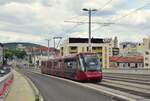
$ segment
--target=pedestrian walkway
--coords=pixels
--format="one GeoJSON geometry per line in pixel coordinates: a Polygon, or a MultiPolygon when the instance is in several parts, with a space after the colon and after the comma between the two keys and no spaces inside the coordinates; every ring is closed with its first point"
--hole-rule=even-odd
{"type": "Polygon", "coordinates": [[[9,94],[8,92],[8,96],[7,96],[5,101],[35,101],[35,98],[34,93],[31,87],[28,82],[24,77],[24,76],[19,73],[15,71],[13,71],[14,75],[14,81],[12,85],[9,94]]]}

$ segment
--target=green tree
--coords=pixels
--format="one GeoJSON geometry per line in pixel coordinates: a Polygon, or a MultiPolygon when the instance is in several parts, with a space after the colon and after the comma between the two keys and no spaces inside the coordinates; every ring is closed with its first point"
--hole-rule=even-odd
{"type": "Polygon", "coordinates": [[[4,52],[4,56],[5,60],[4,58],[4,64],[7,64],[8,59],[13,59],[13,51],[9,49],[5,49],[4,52]]]}
{"type": "Polygon", "coordinates": [[[19,59],[24,59],[27,55],[25,51],[17,50],[15,50],[14,55],[19,59]]]}
{"type": "Polygon", "coordinates": [[[9,49],[5,49],[4,51],[4,55],[6,60],[9,59],[13,59],[13,51],[9,49]]]}

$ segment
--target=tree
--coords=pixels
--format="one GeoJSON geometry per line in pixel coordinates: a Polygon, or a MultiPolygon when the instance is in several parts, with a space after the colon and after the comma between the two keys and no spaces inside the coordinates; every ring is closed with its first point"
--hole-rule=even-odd
{"type": "Polygon", "coordinates": [[[9,59],[13,59],[13,51],[9,49],[5,49],[4,52],[4,56],[5,60],[4,58],[4,64],[7,64],[7,60],[9,59]]]}
{"type": "Polygon", "coordinates": [[[27,55],[25,51],[17,50],[14,52],[14,55],[19,59],[24,59],[27,55]]]}
{"type": "Polygon", "coordinates": [[[9,49],[5,49],[4,51],[4,55],[6,60],[9,59],[13,59],[13,51],[9,49]]]}

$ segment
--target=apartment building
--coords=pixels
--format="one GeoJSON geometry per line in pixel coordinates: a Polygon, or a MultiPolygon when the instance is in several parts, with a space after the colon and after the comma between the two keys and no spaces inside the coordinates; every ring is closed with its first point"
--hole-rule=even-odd
{"type": "Polygon", "coordinates": [[[143,41],[144,52],[143,50],[144,54],[143,52],[144,56],[144,67],[146,68],[150,68],[150,36],[149,38],[144,38],[143,41]]]}
{"type": "Polygon", "coordinates": [[[138,52],[138,47],[137,49],[138,43],[128,42],[123,42],[119,44],[121,45],[119,46],[120,50],[120,55],[125,56],[129,56],[140,55],[141,54],[139,50],[138,52]]]}
{"type": "MultiPolygon", "coordinates": [[[[70,38],[66,39],[61,45],[60,50],[60,55],[63,56],[69,55],[82,52],[88,52],[89,50],[88,38],[70,38]]],[[[104,68],[109,68],[109,55],[111,51],[110,50],[111,44],[110,46],[111,39],[94,38],[93,38],[91,40],[91,44],[92,52],[98,53],[99,55],[99,57],[101,62],[101,66],[104,68]]]]}

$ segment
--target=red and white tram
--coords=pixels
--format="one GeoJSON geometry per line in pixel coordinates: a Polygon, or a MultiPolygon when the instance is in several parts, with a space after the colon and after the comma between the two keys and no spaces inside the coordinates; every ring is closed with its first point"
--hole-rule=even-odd
{"type": "Polygon", "coordinates": [[[79,53],[74,55],[61,58],[57,58],[46,61],[42,61],[41,66],[41,72],[45,74],[48,74],[65,78],[67,78],[79,81],[93,81],[100,82],[102,79],[102,68],[100,66],[100,62],[98,57],[97,54],[93,53],[79,53]]]}

